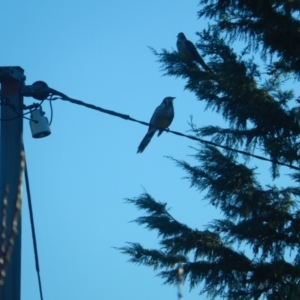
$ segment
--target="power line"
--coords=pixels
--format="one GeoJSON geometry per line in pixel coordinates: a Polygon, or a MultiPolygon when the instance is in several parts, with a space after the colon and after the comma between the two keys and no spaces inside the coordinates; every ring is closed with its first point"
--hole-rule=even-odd
{"type": "MultiPolygon", "coordinates": [[[[235,149],[231,147],[223,145],[210,141],[205,140],[191,135],[184,134],[180,132],[168,129],[157,127],[158,129],[169,132],[173,134],[187,138],[201,143],[210,145],[221,148],[228,151],[232,151],[243,155],[255,158],[261,160],[270,162],[274,164],[283,166],[300,171],[300,167],[290,164],[285,163],[274,159],[269,159],[265,157],[251,153],[246,151],[235,149]]],[[[126,114],[119,113],[114,111],[105,109],[95,105],[71,98],[64,94],[54,89],[49,88],[50,96],[49,101],[57,100],[58,99],[70,102],[74,104],[80,105],[107,114],[124,119],[124,120],[128,120],[139,123],[146,126],[153,126],[146,122],[135,119],[126,114]],[[53,96],[58,96],[60,97],[53,98],[53,96]]],[[[52,118],[52,107],[51,109],[51,120],[52,118]]],[[[15,118],[22,117],[23,116],[18,116],[15,118]]],[[[15,109],[12,107],[10,108],[13,110],[15,109]]],[[[39,107],[42,105],[40,103],[39,107]]]]}
{"type": "MultiPolygon", "coordinates": [[[[167,129],[163,128],[157,127],[158,129],[169,132],[173,134],[197,141],[201,143],[210,145],[224,149],[230,151],[236,152],[243,155],[270,162],[274,164],[281,165],[295,170],[300,171],[300,167],[295,166],[291,164],[287,164],[274,159],[269,159],[262,156],[253,154],[249,152],[232,148],[228,146],[218,144],[214,142],[201,139],[195,136],[184,134],[180,132],[167,129]]],[[[92,104],[86,103],[82,101],[70,98],[64,94],[53,89],[50,89],[50,92],[61,97],[57,99],[60,99],[66,101],[92,109],[111,115],[142,124],[146,126],[153,126],[146,122],[141,121],[133,118],[128,115],[119,113],[114,111],[101,108],[92,104]]]]}
{"type": "Polygon", "coordinates": [[[36,237],[35,230],[33,214],[32,203],[30,189],[28,172],[27,168],[27,164],[25,156],[25,151],[24,146],[23,144],[24,157],[25,165],[24,169],[25,175],[25,181],[27,194],[30,219],[32,234],[33,244],[34,250],[35,262],[38,279],[40,296],[40,299],[43,300],[43,296],[41,280],[38,254],[36,237]]]}

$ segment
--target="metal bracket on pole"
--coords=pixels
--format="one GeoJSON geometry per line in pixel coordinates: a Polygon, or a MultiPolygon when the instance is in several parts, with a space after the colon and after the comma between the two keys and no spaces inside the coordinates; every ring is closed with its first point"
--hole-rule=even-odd
{"type": "Polygon", "coordinates": [[[24,82],[26,78],[24,75],[24,70],[20,67],[0,67],[0,82],[2,82],[6,80],[9,80],[14,79],[20,82],[24,82]]]}

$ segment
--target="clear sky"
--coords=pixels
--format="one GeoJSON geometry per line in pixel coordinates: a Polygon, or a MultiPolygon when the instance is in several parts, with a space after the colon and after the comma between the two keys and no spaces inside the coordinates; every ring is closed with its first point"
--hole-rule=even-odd
{"type": "MultiPolygon", "coordinates": [[[[139,242],[149,248],[157,246],[157,234],[129,222],[141,215],[133,206],[124,203],[124,198],[136,197],[142,193],[144,188],[156,199],[168,203],[174,217],[193,228],[204,229],[204,225],[218,216],[218,212],[204,201],[196,190],[190,189],[188,181],[183,179],[186,174],[164,156],[168,156],[193,162],[191,155],[196,153],[191,147],[198,147],[196,142],[167,133],[154,137],[142,155],[135,152],[147,130],[145,126],[108,115],[66,102],[58,100],[52,103],[54,113],[50,136],[42,139],[33,139],[29,129],[29,121],[24,119],[24,135],[36,230],[43,290],[45,300],[117,299],[130,300],[177,299],[175,287],[161,285],[162,281],[152,269],[127,263],[128,258],[113,248],[124,246],[126,241],[139,242]]],[[[49,1],[16,0],[1,2],[1,47],[0,66],[21,66],[25,71],[27,85],[41,79],[51,87],[71,97],[148,122],[154,110],[166,96],[175,96],[175,118],[170,128],[182,132],[189,130],[188,122],[191,115],[198,126],[211,125],[222,125],[222,119],[216,114],[204,110],[205,104],[197,101],[195,96],[184,89],[184,80],[163,76],[155,57],[147,47],[171,50],[176,48],[176,37],[179,32],[184,32],[190,41],[197,42],[196,32],[207,26],[207,20],[197,20],[198,0],[146,0],[76,1],[53,0],[49,1]]],[[[39,296],[26,194],[24,188],[22,223],[22,300],[39,300],[39,296]]],[[[190,293],[187,283],[183,289],[184,299],[206,299],[198,296],[199,289],[190,293]]],[[[44,103],[43,108],[50,119],[49,103],[44,103]]],[[[29,105],[38,101],[26,97],[25,104],[29,105]]],[[[270,167],[267,163],[255,161],[255,165],[270,167]]],[[[266,171],[266,179],[268,183],[269,175],[266,171]]]]}

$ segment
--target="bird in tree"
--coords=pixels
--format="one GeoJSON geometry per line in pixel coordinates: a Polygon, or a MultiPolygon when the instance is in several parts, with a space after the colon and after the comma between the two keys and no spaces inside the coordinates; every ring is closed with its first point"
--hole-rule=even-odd
{"type": "Polygon", "coordinates": [[[163,129],[167,129],[170,125],[172,123],[174,116],[174,112],[173,101],[176,97],[166,97],[162,102],[155,110],[152,116],[150,121],[150,125],[148,131],[138,147],[138,149],[137,153],[142,153],[151,140],[154,135],[157,130],[158,132],[158,136],[160,136],[164,130],[163,129]]]}
{"type": "Polygon", "coordinates": [[[194,61],[199,63],[206,71],[210,71],[209,67],[207,66],[197,50],[195,46],[191,41],[187,40],[184,34],[185,33],[180,32],[177,36],[177,41],[176,45],[181,58],[188,62],[190,62],[194,61]]]}

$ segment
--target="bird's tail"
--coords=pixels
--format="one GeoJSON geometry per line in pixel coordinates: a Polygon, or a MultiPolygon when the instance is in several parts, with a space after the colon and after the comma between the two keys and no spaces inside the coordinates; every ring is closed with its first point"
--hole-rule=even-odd
{"type": "Polygon", "coordinates": [[[200,55],[199,55],[196,61],[199,63],[200,63],[200,64],[206,71],[211,72],[210,68],[209,68],[200,55]]]}
{"type": "Polygon", "coordinates": [[[143,139],[138,147],[137,153],[142,153],[149,143],[154,135],[156,130],[150,130],[150,132],[149,130],[143,139]]]}

